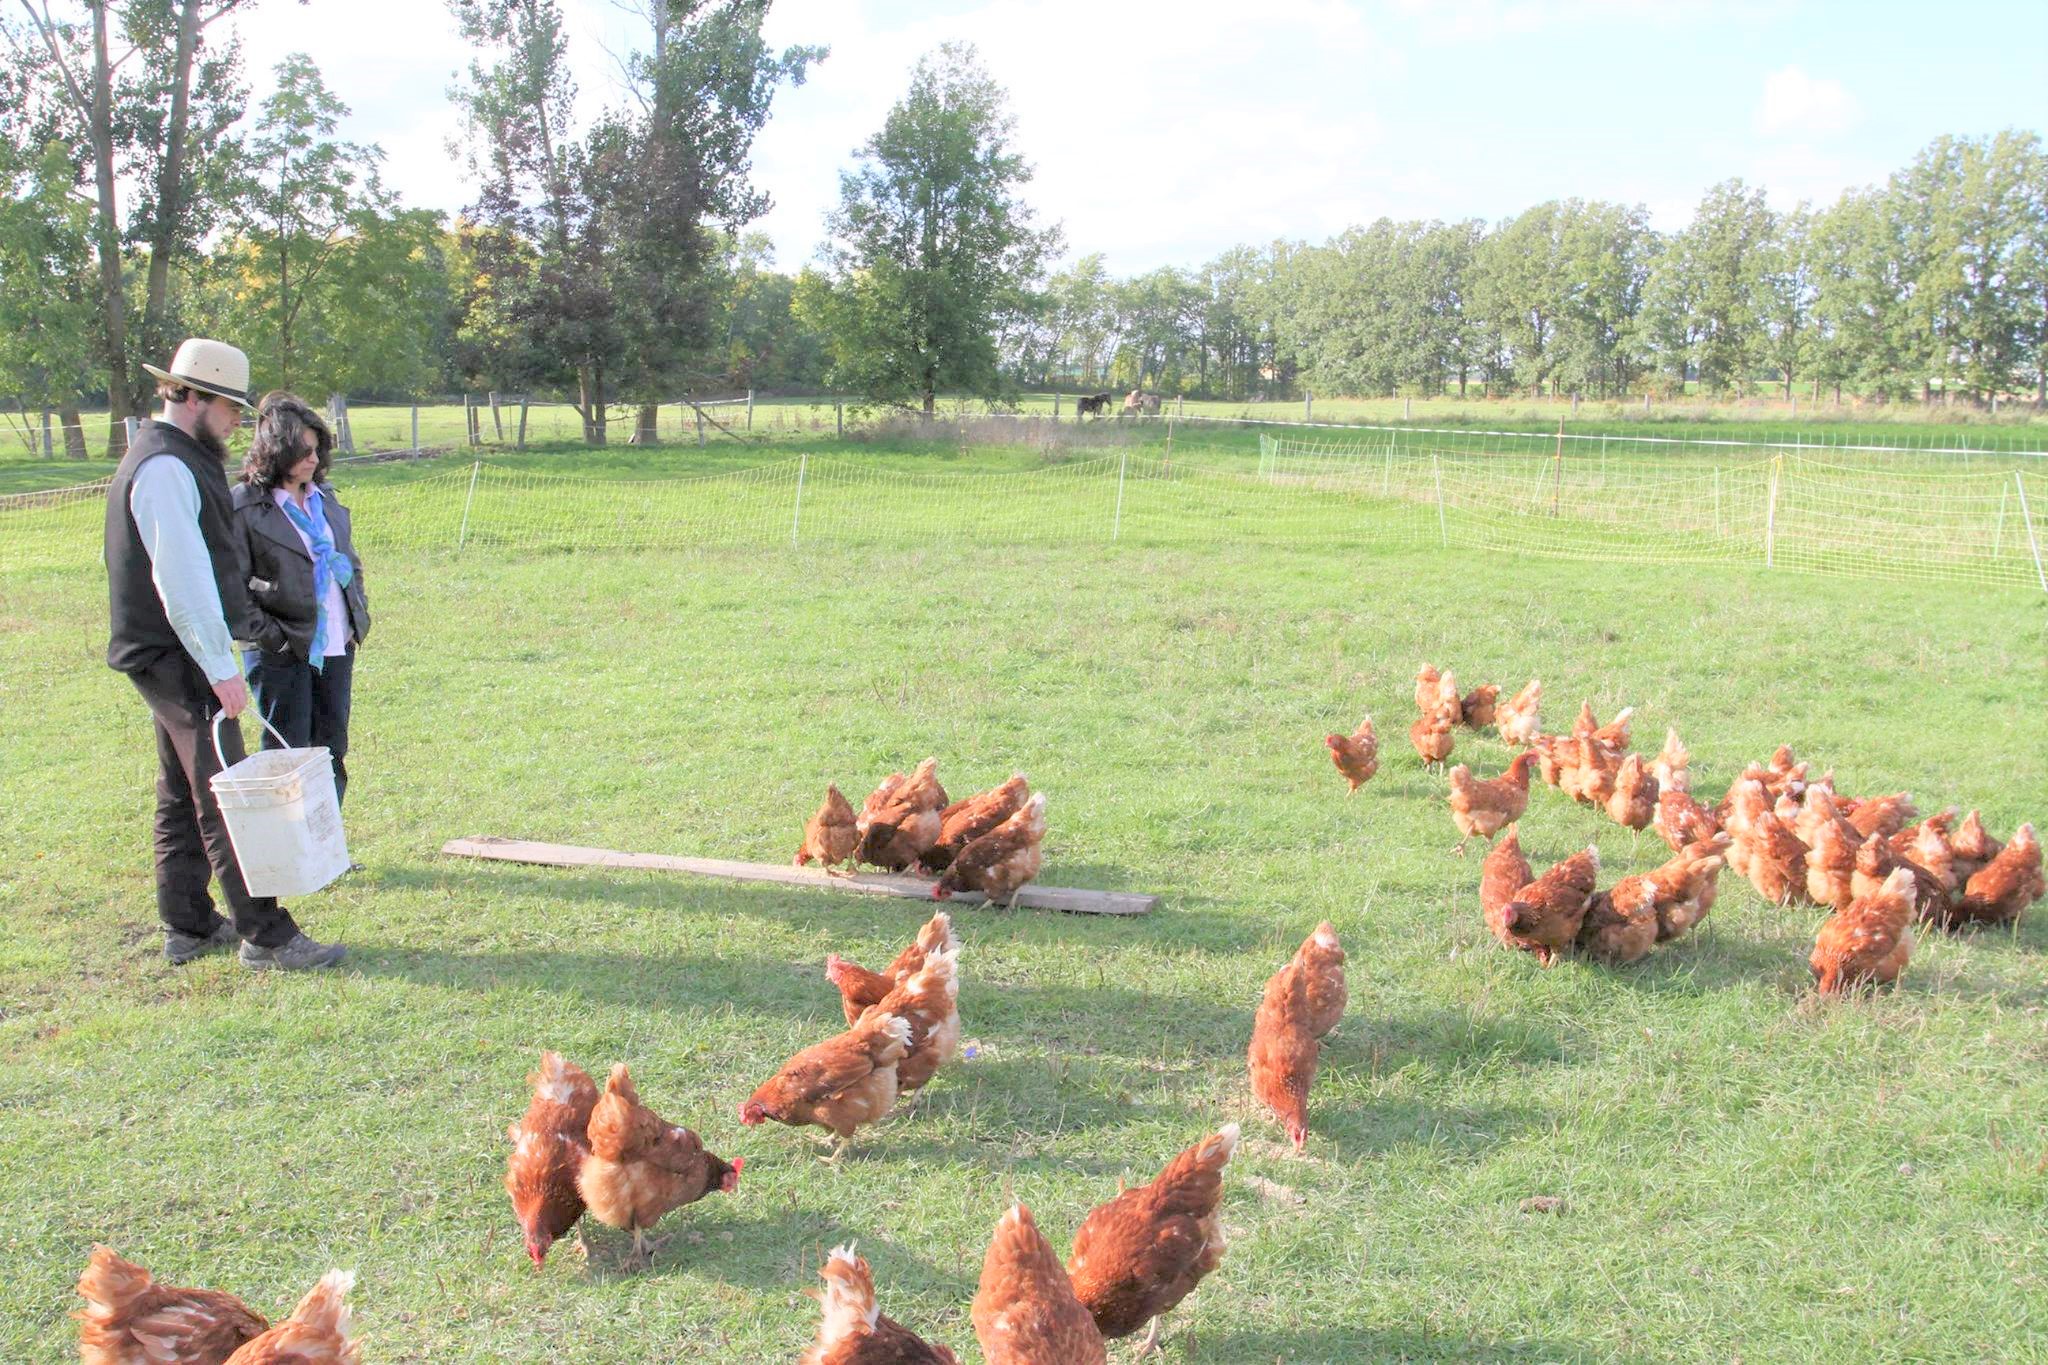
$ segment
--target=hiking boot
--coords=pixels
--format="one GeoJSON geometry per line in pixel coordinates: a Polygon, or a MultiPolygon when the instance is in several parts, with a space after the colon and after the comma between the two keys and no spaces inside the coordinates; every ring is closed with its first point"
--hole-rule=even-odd
{"type": "Polygon", "coordinates": [[[271,949],[244,942],[238,957],[242,965],[253,970],[305,970],[331,967],[343,959],[346,950],[343,945],[318,943],[299,932],[285,944],[271,949]]]}
{"type": "Polygon", "coordinates": [[[172,965],[181,965],[203,956],[226,951],[236,945],[240,940],[231,923],[224,919],[218,922],[211,934],[202,936],[191,935],[168,928],[164,929],[166,961],[172,965]]]}

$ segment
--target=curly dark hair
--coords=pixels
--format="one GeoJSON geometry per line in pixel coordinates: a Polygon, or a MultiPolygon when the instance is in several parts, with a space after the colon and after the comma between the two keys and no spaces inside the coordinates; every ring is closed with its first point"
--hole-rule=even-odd
{"type": "Polygon", "coordinates": [[[289,470],[304,457],[303,436],[309,431],[315,436],[318,461],[312,481],[323,482],[331,465],[332,434],[324,419],[305,400],[290,392],[274,391],[265,395],[258,404],[254,436],[243,466],[242,478],[265,493],[282,485],[289,470]]]}

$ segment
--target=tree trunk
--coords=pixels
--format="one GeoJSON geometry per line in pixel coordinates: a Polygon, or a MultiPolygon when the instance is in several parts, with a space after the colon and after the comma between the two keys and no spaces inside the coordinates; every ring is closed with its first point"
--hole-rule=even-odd
{"type": "Polygon", "coordinates": [[[191,71],[199,33],[199,0],[186,0],[180,5],[171,93],[171,108],[157,184],[155,214],[150,243],[150,259],[144,316],[139,342],[156,350],[167,350],[168,277],[184,207],[186,140],[189,123],[191,71]]]}
{"type": "Polygon", "coordinates": [[[606,446],[606,413],[604,396],[602,366],[586,361],[578,366],[579,406],[586,444],[595,447],[606,446]]]}
{"type": "Polygon", "coordinates": [[[59,408],[59,420],[63,432],[66,458],[83,461],[88,458],[82,416],[76,405],[68,403],[59,408]]]}
{"type": "Polygon", "coordinates": [[[137,414],[129,367],[126,332],[126,297],[123,285],[113,153],[111,94],[112,75],[108,45],[108,0],[97,0],[92,4],[94,55],[89,126],[93,149],[97,206],[95,234],[106,335],[107,389],[109,401],[109,456],[118,459],[126,452],[126,417],[137,414]]]}
{"type": "Polygon", "coordinates": [[[637,445],[650,446],[658,443],[658,428],[659,404],[644,402],[638,406],[634,433],[630,443],[637,445]]]}

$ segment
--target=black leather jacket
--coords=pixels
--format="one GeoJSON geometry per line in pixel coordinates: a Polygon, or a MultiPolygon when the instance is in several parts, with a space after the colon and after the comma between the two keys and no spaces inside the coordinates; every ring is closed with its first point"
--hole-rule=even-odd
{"type": "MultiPolygon", "coordinates": [[[[235,521],[248,549],[250,614],[236,629],[237,635],[268,652],[289,652],[303,661],[309,656],[316,621],[315,578],[312,559],[294,526],[269,493],[245,481],[236,484],[232,491],[235,521]]],[[[356,571],[343,593],[351,639],[360,642],[369,635],[370,621],[362,563],[353,545],[351,515],[324,482],[318,485],[326,518],[337,548],[349,558],[356,571]]]]}

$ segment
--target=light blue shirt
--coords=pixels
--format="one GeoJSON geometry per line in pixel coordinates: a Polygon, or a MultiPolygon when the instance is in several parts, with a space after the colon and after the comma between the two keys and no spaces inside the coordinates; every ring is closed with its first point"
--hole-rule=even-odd
{"type": "Polygon", "coordinates": [[[200,501],[196,482],[190,470],[177,458],[159,454],[142,462],[131,481],[129,505],[152,565],[152,579],[172,627],[185,651],[198,663],[209,682],[220,682],[239,674],[231,633],[223,614],[211,558],[199,527],[200,501]]]}

